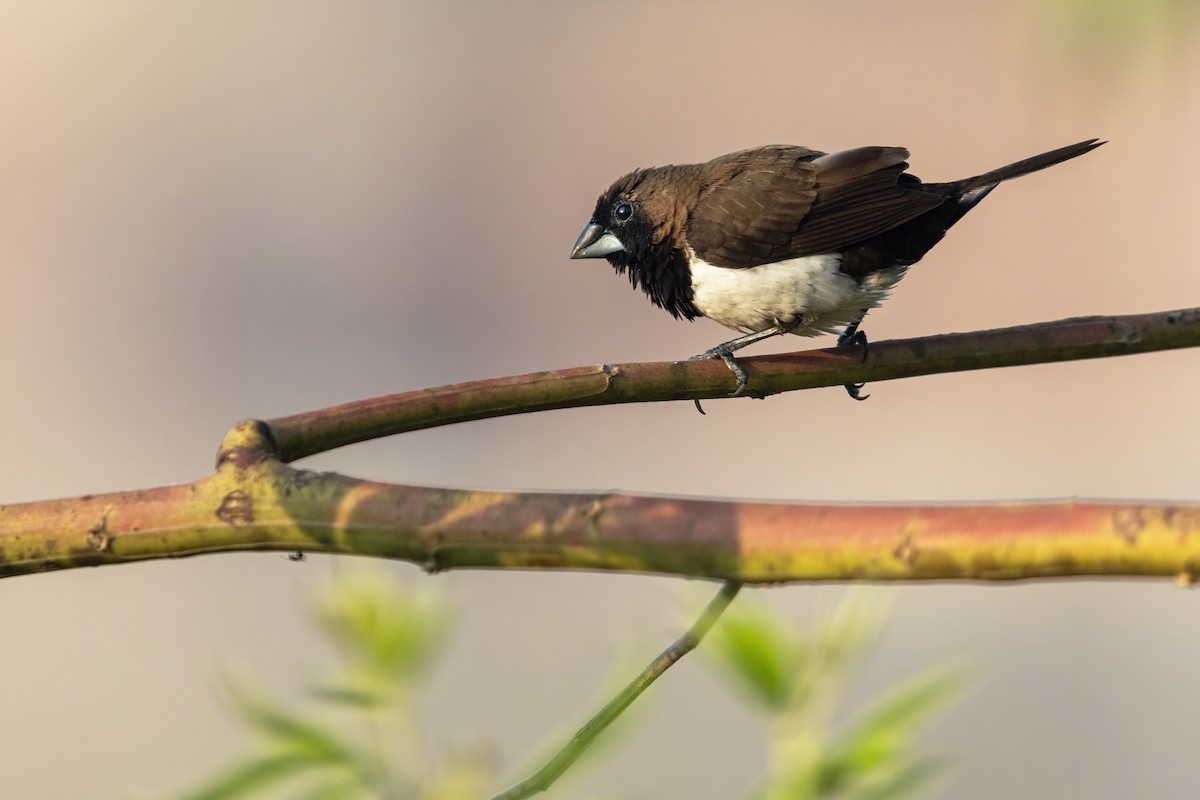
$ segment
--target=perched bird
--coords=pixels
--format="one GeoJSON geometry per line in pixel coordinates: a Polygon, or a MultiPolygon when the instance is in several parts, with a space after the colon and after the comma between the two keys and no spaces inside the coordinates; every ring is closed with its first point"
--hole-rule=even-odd
{"type": "MultiPolygon", "coordinates": [[[[868,310],[879,305],[909,268],[942,239],[946,231],[1000,183],[1075,158],[1104,143],[1095,138],[1028,158],[974,177],[943,183],[925,183],[907,172],[909,151],[898,147],[864,147],[829,153],[798,146],[772,145],[735,152],[704,163],[640,169],[619,178],[598,199],[593,214],[573,247],[571,259],[603,258],[675,318],[706,317],[744,334],[692,358],[722,358],[736,376],[738,395],[745,389],[747,375],[732,353],[750,344],[783,333],[812,336],[841,329],[838,345],[862,345],[866,359],[867,338],[858,327],[868,310]]],[[[852,397],[862,399],[860,383],[845,386],[852,397]]]]}

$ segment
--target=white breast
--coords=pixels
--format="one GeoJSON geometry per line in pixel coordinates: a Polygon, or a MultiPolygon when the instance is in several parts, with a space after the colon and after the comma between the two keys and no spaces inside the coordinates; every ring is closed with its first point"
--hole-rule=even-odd
{"type": "Polygon", "coordinates": [[[810,336],[836,331],[861,317],[863,311],[877,306],[887,296],[889,289],[905,274],[903,266],[876,272],[860,282],[839,271],[840,256],[836,254],[814,255],[742,269],[713,266],[689,252],[693,305],[707,317],[727,327],[744,332],[756,332],[778,325],[798,325],[793,333],[810,336]]]}

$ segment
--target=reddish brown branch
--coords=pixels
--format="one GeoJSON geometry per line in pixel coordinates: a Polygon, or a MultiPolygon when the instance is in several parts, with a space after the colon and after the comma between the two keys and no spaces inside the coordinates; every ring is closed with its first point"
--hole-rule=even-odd
{"type": "Polygon", "coordinates": [[[878,506],[729,502],[615,494],[484,492],[390,485],[294,469],[265,455],[262,424],[244,424],[229,435],[218,472],[195,483],[136,492],[0,507],[0,574],[22,574],[51,569],[238,550],[298,550],[369,555],[412,561],[431,571],[472,567],[609,569],[761,582],[808,580],[988,580],[1080,576],[1174,576],[1189,582],[1200,569],[1200,505],[1088,503],[1073,501],[1016,505],[878,506]]]}
{"type": "MultiPolygon", "coordinates": [[[[561,408],[618,403],[705,399],[727,396],[733,389],[733,376],[720,361],[683,361],[590,366],[471,382],[409,392],[340,405],[269,421],[279,457],[287,462],[349,444],[408,431],[478,419],[561,408]]],[[[782,392],[863,381],[879,381],[939,373],[1123,355],[1200,345],[1200,308],[1148,314],[1081,318],[1001,329],[872,343],[868,363],[859,363],[859,349],[829,349],[740,359],[750,376],[748,395],[759,397],[782,392]]]]}
{"type": "MultiPolygon", "coordinates": [[[[614,569],[750,581],[845,580],[1007,579],[1078,576],[1175,576],[1188,583],[1200,570],[1200,505],[1081,503],[961,506],[848,506],[725,502],[603,494],[546,494],[462,491],[382,484],[293,469],[282,462],[382,435],[472,419],[579,405],[715,397],[729,391],[732,378],[720,362],[684,362],[585,368],[457,385],[363,401],[272,421],[239,423],[225,438],[215,474],[188,485],[0,507],[0,575],[233,550],[302,550],[373,555],[413,561],[431,570],[467,567],[525,567],[614,569]]],[[[874,344],[869,364],[858,364],[857,353],[830,350],[746,359],[752,393],[762,395],[794,389],[941,372],[1146,352],[1200,344],[1200,309],[1144,315],[1079,319],[1018,328],[874,344]]]]}

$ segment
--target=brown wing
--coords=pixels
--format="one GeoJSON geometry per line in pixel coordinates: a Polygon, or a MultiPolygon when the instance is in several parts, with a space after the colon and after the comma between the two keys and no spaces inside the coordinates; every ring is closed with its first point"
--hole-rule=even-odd
{"type": "Polygon", "coordinates": [[[865,147],[835,153],[798,158],[787,148],[766,148],[766,157],[745,159],[745,166],[700,201],[690,218],[688,240],[699,257],[716,266],[743,268],[796,257],[841,251],[894,228],[942,204],[946,198],[942,193],[923,191],[919,180],[903,175],[908,151],[902,148],[865,147]]]}

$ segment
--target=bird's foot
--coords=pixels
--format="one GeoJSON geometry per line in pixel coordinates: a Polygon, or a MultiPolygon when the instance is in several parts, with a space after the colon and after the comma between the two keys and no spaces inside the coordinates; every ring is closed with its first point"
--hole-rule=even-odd
{"type": "Polygon", "coordinates": [[[855,326],[839,335],[837,342],[839,347],[846,346],[862,346],[862,361],[866,362],[869,352],[869,342],[865,331],[858,330],[855,326]]]}
{"type": "MultiPolygon", "coordinates": [[[[740,396],[747,386],[748,376],[744,369],[733,356],[732,351],[726,343],[710,349],[698,355],[693,356],[688,360],[707,360],[719,358],[724,362],[734,375],[736,380],[736,389],[730,396],[740,396]]],[[[705,414],[699,399],[693,401],[699,413],[705,414]]]]}
{"type": "Polygon", "coordinates": [[[858,401],[862,401],[868,399],[871,395],[864,395],[860,394],[861,389],[866,385],[864,381],[859,383],[844,384],[845,389],[851,398],[858,401]]]}
{"type": "MultiPolygon", "coordinates": [[[[789,332],[795,328],[795,324],[787,326],[777,324],[769,328],[759,331],[753,332],[718,345],[694,357],[690,360],[704,360],[720,358],[735,376],[737,383],[736,389],[731,396],[737,396],[743,394],[747,385],[748,375],[733,355],[735,351],[752,344],[774,336],[789,332]]],[[[704,413],[699,401],[695,401],[697,409],[703,414],[704,413]]]]}
{"type": "MultiPolygon", "coordinates": [[[[866,362],[869,352],[869,345],[868,338],[865,332],[857,329],[857,323],[847,328],[838,338],[838,346],[862,346],[862,362],[866,362]]],[[[860,395],[861,390],[865,385],[865,383],[857,383],[845,384],[844,387],[851,398],[858,401],[866,400],[870,395],[860,395]]]]}

